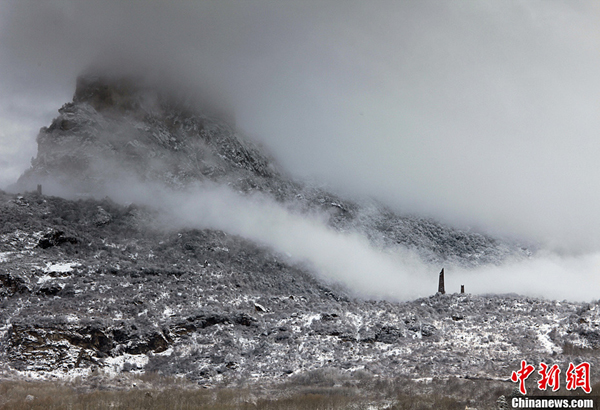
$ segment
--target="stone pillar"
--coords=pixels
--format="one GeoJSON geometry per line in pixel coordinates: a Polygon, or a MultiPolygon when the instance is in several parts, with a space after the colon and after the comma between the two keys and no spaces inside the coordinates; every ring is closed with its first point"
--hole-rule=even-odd
{"type": "Polygon", "coordinates": [[[439,282],[438,289],[438,293],[445,294],[444,275],[444,269],[442,269],[439,275],[439,282]]]}
{"type": "Polygon", "coordinates": [[[38,195],[42,195],[42,186],[41,184],[37,184],[37,191],[38,195]]]}
{"type": "Polygon", "coordinates": [[[464,290],[464,285],[461,285],[461,292],[459,293],[464,294],[465,293],[464,290]]]}

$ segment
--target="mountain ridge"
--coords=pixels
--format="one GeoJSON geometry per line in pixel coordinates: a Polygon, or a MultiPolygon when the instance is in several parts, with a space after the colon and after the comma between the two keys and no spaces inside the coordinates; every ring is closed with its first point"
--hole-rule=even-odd
{"type": "Polygon", "coordinates": [[[528,258],[532,252],[515,241],[504,241],[481,233],[449,227],[429,218],[399,215],[386,206],[371,200],[355,201],[293,179],[276,162],[273,157],[237,131],[224,119],[199,111],[188,98],[173,97],[129,79],[119,80],[94,76],[79,78],[73,101],[64,105],[49,127],[42,128],[38,137],[38,155],[16,184],[19,190],[34,190],[37,184],[42,184],[46,192],[64,195],[82,193],[103,197],[122,180],[124,185],[151,182],[155,182],[173,189],[182,189],[196,183],[211,183],[227,186],[244,194],[261,193],[306,212],[317,210],[328,215],[330,225],[340,231],[358,231],[376,246],[390,249],[400,246],[416,251],[426,262],[464,266],[502,263],[508,258],[528,258]]]}
{"type": "MultiPolygon", "coordinates": [[[[396,301],[362,297],[348,285],[321,275],[319,270],[270,243],[211,226],[164,223],[163,208],[142,201],[125,203],[110,199],[108,187],[140,183],[168,187],[150,194],[172,196],[168,206],[185,197],[187,187],[204,184],[226,190],[231,200],[248,201],[261,194],[264,202],[240,202],[239,211],[249,204],[258,209],[264,203],[267,225],[281,222],[267,218],[275,211],[319,226],[318,232],[328,232],[385,255],[408,251],[416,253],[434,276],[444,267],[472,267],[499,264],[514,258],[528,258],[527,249],[483,234],[456,229],[427,218],[400,215],[373,200],[353,200],[292,179],[257,148],[220,119],[206,114],[156,109],[158,103],[147,107],[106,91],[99,99],[80,90],[74,101],[65,105],[50,126],[40,131],[38,156],[19,181],[21,188],[42,183],[44,192],[0,193],[0,363],[7,372],[24,376],[71,378],[101,370],[111,377],[127,373],[159,372],[214,386],[227,380],[280,381],[327,369],[344,374],[367,374],[372,378],[475,377],[504,381],[521,360],[565,363],[584,358],[596,366],[600,320],[598,303],[561,302],[511,295],[438,294],[424,295],[414,300],[396,301]],[[50,194],[62,183],[85,195],[69,199],[50,194]]],[[[374,266],[364,266],[365,279],[374,278],[374,266]]],[[[214,212],[229,204],[218,202],[214,212]]],[[[410,280],[399,285],[410,288],[410,280]]]]}
{"type": "Polygon", "coordinates": [[[598,303],[559,302],[515,295],[476,295],[448,292],[405,302],[360,299],[319,281],[306,269],[278,253],[240,237],[216,230],[158,230],[152,227],[153,212],[133,205],[127,207],[108,200],[82,199],[75,201],[32,193],[20,196],[0,192],[0,207],[3,222],[0,237],[0,362],[6,371],[46,378],[70,378],[89,375],[96,369],[111,377],[124,373],[159,372],[213,385],[226,380],[287,380],[321,368],[346,374],[358,372],[381,378],[413,377],[506,379],[524,358],[531,362],[556,363],[565,368],[569,361],[592,363],[592,376],[597,378],[600,316],[598,303]]]}

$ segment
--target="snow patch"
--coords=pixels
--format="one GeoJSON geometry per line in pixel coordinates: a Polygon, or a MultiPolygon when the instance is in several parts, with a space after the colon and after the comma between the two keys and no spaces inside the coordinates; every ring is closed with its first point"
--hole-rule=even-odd
{"type": "Polygon", "coordinates": [[[7,262],[9,260],[9,256],[15,252],[0,252],[0,263],[5,262],[7,262]]]}
{"type": "Polygon", "coordinates": [[[76,315],[72,314],[69,314],[65,317],[67,321],[71,323],[80,321],[79,320],[79,319],[76,315]]]}
{"type": "Polygon", "coordinates": [[[135,355],[124,353],[122,355],[114,357],[109,357],[104,360],[106,367],[102,369],[109,375],[114,377],[121,373],[126,364],[134,368],[132,371],[136,371],[143,372],[143,368],[148,364],[149,358],[147,355],[135,355]]]}
{"type": "Polygon", "coordinates": [[[302,315],[305,317],[301,318],[304,320],[305,324],[306,327],[311,326],[314,320],[319,320],[321,316],[320,314],[309,314],[307,315],[302,315]]]}
{"type": "Polygon", "coordinates": [[[40,277],[37,282],[38,284],[42,284],[49,281],[55,279],[51,276],[49,275],[45,275],[41,277],[40,277]]]}
{"type": "Polygon", "coordinates": [[[541,347],[547,351],[548,353],[552,353],[556,351],[559,352],[561,349],[552,342],[549,336],[549,334],[553,328],[551,325],[546,324],[540,326],[539,332],[537,336],[541,347]]]}
{"type": "Polygon", "coordinates": [[[61,263],[48,263],[47,262],[46,267],[42,268],[43,271],[47,273],[67,273],[72,271],[74,267],[80,266],[82,265],[76,262],[63,262],[61,263]]]}
{"type": "Polygon", "coordinates": [[[171,307],[166,306],[163,312],[163,318],[167,318],[171,317],[174,313],[173,309],[169,308],[171,307]]]}

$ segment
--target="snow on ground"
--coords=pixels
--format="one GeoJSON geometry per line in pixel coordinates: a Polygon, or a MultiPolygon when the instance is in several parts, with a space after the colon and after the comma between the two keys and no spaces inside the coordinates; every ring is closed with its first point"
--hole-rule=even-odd
{"type": "Polygon", "coordinates": [[[0,252],[0,263],[8,261],[10,257],[14,252],[0,252]]]}
{"type": "Polygon", "coordinates": [[[51,276],[49,275],[45,275],[38,278],[37,284],[42,284],[49,281],[55,279],[51,276]]]}
{"type": "Polygon", "coordinates": [[[48,262],[42,270],[47,273],[68,273],[72,271],[76,267],[82,264],[75,262],[66,262],[54,263],[48,262]]]}
{"type": "Polygon", "coordinates": [[[562,349],[552,342],[549,336],[550,331],[554,328],[548,324],[539,326],[541,327],[538,330],[538,334],[537,336],[541,347],[545,349],[549,353],[560,352],[562,349]]]}
{"type": "Polygon", "coordinates": [[[163,318],[168,318],[172,316],[174,312],[170,307],[166,306],[162,314],[163,318]]]}
{"type": "Polygon", "coordinates": [[[104,361],[107,366],[102,369],[107,373],[112,376],[116,376],[120,373],[127,364],[133,372],[139,369],[143,372],[142,370],[149,360],[148,355],[142,354],[134,355],[125,353],[121,355],[114,357],[109,357],[106,359],[104,361]]]}

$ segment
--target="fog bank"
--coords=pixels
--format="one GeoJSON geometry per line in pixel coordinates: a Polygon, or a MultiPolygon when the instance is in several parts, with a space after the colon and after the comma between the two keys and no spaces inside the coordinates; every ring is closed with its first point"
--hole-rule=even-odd
{"type": "MultiPolygon", "coordinates": [[[[438,274],[442,266],[425,263],[417,254],[402,247],[384,250],[376,248],[363,236],[355,232],[338,232],[327,224],[327,215],[315,213],[309,214],[299,212],[292,203],[283,204],[261,194],[242,195],[224,186],[201,185],[184,191],[173,192],[158,185],[129,184],[136,189],[125,190],[115,185],[108,191],[112,197],[126,203],[133,201],[144,203],[160,212],[163,229],[217,229],[252,240],[277,252],[292,263],[303,265],[319,278],[329,283],[341,284],[353,295],[363,298],[397,300],[411,300],[432,295],[437,291],[438,274]]],[[[480,294],[498,294],[509,293],[560,300],[581,301],[597,300],[600,293],[600,281],[597,272],[600,267],[600,253],[592,253],[571,257],[543,251],[528,259],[507,262],[500,266],[487,266],[469,269],[445,266],[446,292],[458,294],[461,285],[465,285],[467,293],[480,294]]]]}
{"type": "Polygon", "coordinates": [[[233,108],[238,126],[265,142],[285,168],[298,176],[312,178],[353,195],[372,195],[403,211],[426,214],[460,226],[472,226],[543,242],[547,247],[571,254],[600,250],[600,215],[595,209],[600,200],[600,191],[596,180],[600,122],[600,80],[596,74],[600,61],[600,5],[587,1],[493,1],[461,2],[323,1],[275,2],[264,0],[204,2],[172,1],[62,1],[27,2],[14,0],[0,3],[0,158],[4,184],[29,164],[37,128],[48,123],[53,111],[71,98],[76,75],[90,67],[144,75],[150,78],[175,77],[186,83],[219,91],[233,108]]]}

